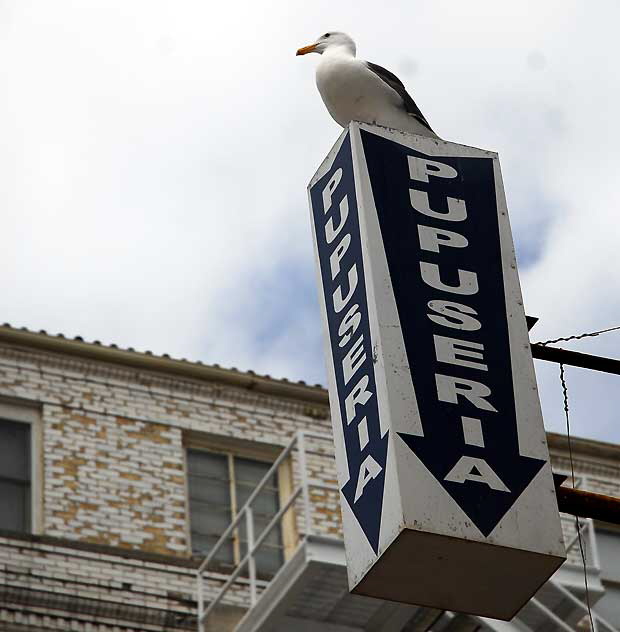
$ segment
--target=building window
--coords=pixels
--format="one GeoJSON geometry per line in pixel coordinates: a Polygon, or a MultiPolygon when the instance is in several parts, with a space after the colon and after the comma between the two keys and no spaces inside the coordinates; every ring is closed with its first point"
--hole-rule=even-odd
{"type": "Polygon", "coordinates": [[[24,532],[32,531],[31,508],[31,429],[30,424],[0,419],[0,529],[24,532]]]}
{"type": "MultiPolygon", "coordinates": [[[[617,526],[609,524],[596,524],[596,541],[598,548],[598,554],[600,562],[600,578],[605,591],[596,603],[595,611],[608,621],[615,623],[620,621],[620,530],[617,526]]],[[[598,627],[605,629],[603,625],[598,627]]]]}
{"type": "MultiPolygon", "coordinates": [[[[253,459],[231,452],[215,452],[188,448],[187,453],[189,501],[192,550],[197,553],[208,554],[270,468],[272,463],[253,459]]],[[[278,510],[280,496],[278,474],[276,471],[253,503],[255,539],[261,534],[278,510]]],[[[257,575],[268,578],[277,572],[283,561],[283,548],[280,525],[276,525],[256,553],[257,575]]],[[[227,542],[221,546],[214,560],[214,568],[226,569],[238,563],[247,553],[247,539],[245,518],[242,518],[238,528],[227,542]]]]}

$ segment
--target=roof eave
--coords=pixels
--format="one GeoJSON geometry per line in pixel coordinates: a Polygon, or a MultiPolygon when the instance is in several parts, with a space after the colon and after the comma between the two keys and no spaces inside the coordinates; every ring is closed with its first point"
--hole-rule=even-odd
{"type": "MultiPolygon", "coordinates": [[[[582,456],[586,455],[603,459],[612,459],[617,463],[620,456],[620,445],[591,439],[571,436],[570,440],[571,444],[570,446],[577,456],[582,456]]],[[[555,451],[569,452],[569,443],[567,435],[553,432],[547,431],[547,440],[550,451],[557,450],[555,451]]]]}
{"type": "Polygon", "coordinates": [[[65,354],[86,359],[112,363],[135,369],[159,372],[206,381],[216,382],[255,391],[263,394],[305,401],[312,404],[328,406],[328,393],[323,387],[300,384],[225,368],[150,354],[132,350],[128,350],[72,339],[6,326],[0,326],[0,343],[57,353],[65,354]]]}

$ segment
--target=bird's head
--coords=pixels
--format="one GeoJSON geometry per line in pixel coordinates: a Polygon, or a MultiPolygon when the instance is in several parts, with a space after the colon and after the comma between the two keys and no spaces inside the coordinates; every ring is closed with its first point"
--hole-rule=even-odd
{"type": "Polygon", "coordinates": [[[303,55],[315,52],[321,54],[323,54],[326,50],[338,47],[345,48],[348,52],[354,56],[356,51],[355,43],[351,37],[345,33],[336,31],[330,31],[321,36],[312,44],[298,49],[296,55],[303,55]]]}

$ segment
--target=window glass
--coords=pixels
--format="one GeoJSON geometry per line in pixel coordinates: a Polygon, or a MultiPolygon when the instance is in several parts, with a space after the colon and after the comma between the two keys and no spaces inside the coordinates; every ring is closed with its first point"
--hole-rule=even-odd
{"type": "MultiPolygon", "coordinates": [[[[271,464],[254,461],[242,458],[234,458],[235,469],[236,491],[238,509],[241,509],[248,499],[251,494],[263,478],[271,466],[271,464]]],[[[252,503],[252,508],[257,516],[261,515],[271,517],[277,512],[279,505],[279,497],[277,476],[274,474],[261,491],[259,495],[252,503]]]]}
{"type": "Polygon", "coordinates": [[[603,529],[597,526],[595,530],[596,534],[596,541],[601,569],[601,577],[605,580],[620,583],[620,530],[603,529]]]}
{"type": "Polygon", "coordinates": [[[30,481],[30,458],[29,454],[30,442],[30,428],[29,424],[16,422],[0,419],[0,477],[7,477],[24,481],[30,481]]]}
{"type": "Polygon", "coordinates": [[[198,476],[191,476],[189,481],[190,487],[190,497],[197,502],[216,505],[219,508],[225,508],[229,513],[231,508],[230,501],[230,485],[229,481],[218,481],[198,476]]]}
{"type": "Polygon", "coordinates": [[[30,424],[0,419],[0,529],[19,531],[30,531],[31,527],[30,510],[30,424]]]}
{"type": "Polygon", "coordinates": [[[22,485],[10,482],[0,479],[0,528],[17,531],[25,531],[27,514],[26,507],[26,497],[22,485]]]}
{"type": "MultiPolygon", "coordinates": [[[[194,551],[208,554],[231,521],[231,506],[230,483],[228,460],[226,455],[194,450],[188,450],[187,454],[191,533],[192,546],[194,551]]],[[[220,547],[215,558],[218,562],[233,565],[233,544],[232,539],[220,547]]]]}
{"type": "MultiPolygon", "coordinates": [[[[238,457],[234,458],[235,467],[236,489],[239,509],[243,506],[251,494],[269,470],[271,464],[238,457]]],[[[279,508],[279,495],[277,475],[274,474],[262,489],[252,504],[254,516],[254,535],[255,541],[263,532],[279,508]]],[[[276,524],[268,534],[256,553],[256,566],[258,575],[269,576],[274,574],[282,563],[282,551],[280,525],[276,524]]],[[[247,535],[244,523],[239,530],[241,558],[247,554],[247,535]]]]}
{"type": "Polygon", "coordinates": [[[188,463],[191,476],[202,476],[218,480],[229,480],[229,473],[227,459],[226,455],[194,450],[188,450],[188,463]]]}
{"type": "MultiPolygon", "coordinates": [[[[194,551],[207,554],[249,498],[270,468],[272,464],[229,454],[222,454],[190,449],[188,453],[188,474],[192,544],[194,551]]],[[[253,502],[255,540],[260,535],[279,509],[279,491],[277,474],[274,474],[253,502]]],[[[283,554],[280,526],[278,523],[270,532],[256,554],[258,576],[272,576],[281,565],[283,554]]],[[[240,561],[247,554],[247,543],[246,522],[243,518],[228,543],[219,550],[216,558],[219,562],[231,565],[240,561]]]]}
{"type": "MultiPolygon", "coordinates": [[[[235,475],[237,484],[241,486],[248,486],[253,489],[262,479],[270,468],[272,464],[239,457],[235,457],[235,475]]],[[[273,489],[277,488],[277,482],[275,474],[267,484],[273,489]]]]}
{"type": "Polygon", "coordinates": [[[597,525],[595,531],[601,570],[601,579],[605,592],[596,603],[594,610],[610,622],[617,625],[620,621],[620,529],[608,528],[603,528],[597,525]]]}

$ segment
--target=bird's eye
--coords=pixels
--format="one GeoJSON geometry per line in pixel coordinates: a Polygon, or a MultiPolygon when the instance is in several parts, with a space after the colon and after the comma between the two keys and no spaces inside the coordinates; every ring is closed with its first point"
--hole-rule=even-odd
{"type": "Polygon", "coordinates": [[[323,37],[325,38],[329,38],[330,37],[330,33],[325,33],[323,37]]]}

